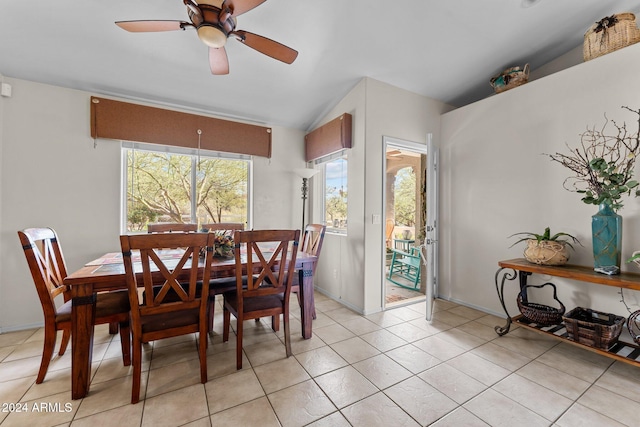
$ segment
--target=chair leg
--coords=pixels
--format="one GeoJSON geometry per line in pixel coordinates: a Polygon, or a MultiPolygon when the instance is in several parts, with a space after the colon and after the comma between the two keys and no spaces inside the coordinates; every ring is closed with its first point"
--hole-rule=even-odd
{"type": "Polygon", "coordinates": [[[236,329],[237,337],[236,352],[237,366],[237,370],[242,369],[242,357],[243,349],[242,351],[243,331],[243,322],[238,316],[237,321],[237,331],[236,329]]]}
{"type": "Polygon", "coordinates": [[[290,357],[292,353],[291,347],[290,332],[290,328],[289,315],[288,310],[283,313],[284,333],[285,340],[286,356],[290,357]]]}
{"type": "Polygon", "coordinates": [[[131,334],[129,322],[120,322],[119,325],[120,336],[123,361],[124,366],[131,366],[131,334]]]}
{"type": "Polygon", "coordinates": [[[114,335],[118,333],[118,322],[113,322],[109,323],[109,334],[114,335]]]}
{"type": "Polygon", "coordinates": [[[215,306],[215,295],[213,296],[210,295],[208,299],[208,311],[209,315],[208,320],[208,331],[209,333],[213,333],[214,324],[215,306]]]}
{"type": "Polygon", "coordinates": [[[44,339],[43,352],[39,371],[36,380],[36,384],[42,383],[46,375],[48,368],[50,362],[54,352],[57,335],[57,332],[54,325],[48,326],[45,323],[45,334],[44,339]]]}
{"type": "Polygon", "coordinates": [[[59,351],[59,356],[62,356],[65,352],[69,342],[71,334],[71,330],[66,328],[63,332],[62,338],[59,351]]]}
{"type": "Polygon", "coordinates": [[[208,330],[202,328],[206,328],[208,323],[206,320],[201,322],[201,329],[199,334],[200,338],[199,347],[200,369],[201,377],[201,383],[206,383],[208,379],[207,370],[207,352],[208,330]]]}
{"type": "Polygon", "coordinates": [[[141,365],[142,343],[139,337],[134,337],[133,340],[132,362],[133,366],[133,370],[131,403],[134,404],[139,402],[140,398],[141,369],[141,365]]]}
{"type": "Polygon", "coordinates": [[[226,306],[223,311],[223,342],[227,342],[229,339],[230,319],[230,311],[226,309],[226,306]]]}
{"type": "Polygon", "coordinates": [[[279,315],[275,315],[277,316],[272,316],[272,328],[275,332],[279,331],[280,321],[279,315]]]}
{"type": "Polygon", "coordinates": [[[299,291],[295,293],[297,297],[298,303],[301,309],[303,309],[303,302],[299,291]]]}

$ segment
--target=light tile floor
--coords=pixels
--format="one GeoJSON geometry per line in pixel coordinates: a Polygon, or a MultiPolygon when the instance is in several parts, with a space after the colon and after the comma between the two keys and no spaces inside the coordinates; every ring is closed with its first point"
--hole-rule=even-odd
{"type": "Polygon", "coordinates": [[[208,357],[209,381],[203,385],[200,380],[195,336],[153,342],[144,348],[142,402],[130,405],[131,369],[122,366],[118,335],[110,336],[106,327],[97,327],[93,353],[93,374],[90,396],[78,401],[70,400],[70,352],[53,358],[46,380],[38,386],[34,383],[40,360],[43,333],[42,329],[0,334],[0,425],[5,426],[239,426],[462,426],[636,426],[640,424],[640,369],[517,327],[504,337],[498,337],[492,327],[505,323],[500,318],[438,299],[433,322],[425,322],[425,302],[363,317],[318,293],[313,339],[303,340],[300,336],[299,312],[292,313],[293,357],[286,359],[282,332],[272,333],[267,320],[246,322],[244,370],[235,370],[235,339],[221,343],[222,309],[217,311],[208,357]]]}

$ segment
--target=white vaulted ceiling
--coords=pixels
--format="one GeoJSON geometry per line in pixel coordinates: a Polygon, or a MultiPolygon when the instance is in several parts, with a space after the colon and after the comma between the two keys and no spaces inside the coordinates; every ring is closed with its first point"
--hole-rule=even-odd
{"type": "Polygon", "coordinates": [[[300,53],[294,64],[288,65],[258,53],[230,37],[226,45],[230,66],[230,75],[216,77],[210,73],[206,47],[192,30],[157,33],[129,33],[117,27],[113,21],[151,19],[188,21],[186,8],[181,0],[59,0],[4,1],[0,5],[0,73],[5,76],[57,85],[101,94],[150,101],[273,125],[279,125],[306,130],[365,76],[459,107],[492,94],[489,79],[503,69],[528,62],[535,69],[581,45],[585,31],[596,21],[615,12],[640,12],[640,0],[540,0],[529,7],[528,0],[270,0],[237,18],[237,28],[259,34],[296,49],[300,53]]]}

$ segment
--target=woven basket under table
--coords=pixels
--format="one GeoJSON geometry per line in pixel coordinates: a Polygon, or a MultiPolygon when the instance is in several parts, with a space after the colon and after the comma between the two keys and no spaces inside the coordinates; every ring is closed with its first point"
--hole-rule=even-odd
{"type": "Polygon", "coordinates": [[[548,326],[562,323],[565,306],[558,299],[555,284],[547,282],[542,285],[525,285],[518,295],[517,300],[518,307],[522,315],[529,320],[540,325],[548,326]],[[551,286],[553,289],[553,298],[559,303],[560,307],[556,308],[541,304],[529,302],[524,302],[523,297],[523,292],[526,292],[526,289],[532,287],[541,288],[546,286],[551,286]]]}
{"type": "Polygon", "coordinates": [[[569,339],[596,348],[607,350],[617,342],[625,322],[625,318],[621,316],[597,311],[587,308],[577,307],[566,314],[563,318],[569,339]]]}

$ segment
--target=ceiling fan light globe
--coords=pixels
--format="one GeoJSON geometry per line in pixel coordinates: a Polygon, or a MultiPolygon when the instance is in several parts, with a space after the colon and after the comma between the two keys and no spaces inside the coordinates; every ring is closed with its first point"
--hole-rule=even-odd
{"type": "Polygon", "coordinates": [[[226,42],[227,37],[223,31],[216,27],[211,25],[201,25],[197,30],[198,36],[203,43],[210,47],[215,48],[220,48],[224,46],[226,42]]]}

